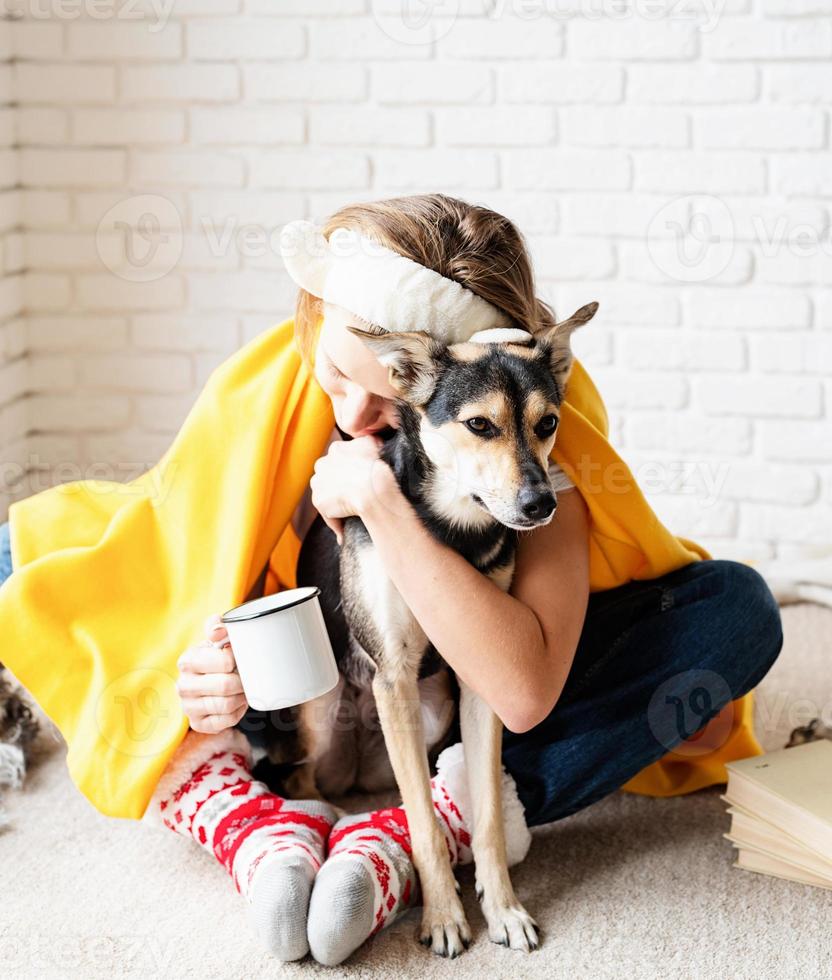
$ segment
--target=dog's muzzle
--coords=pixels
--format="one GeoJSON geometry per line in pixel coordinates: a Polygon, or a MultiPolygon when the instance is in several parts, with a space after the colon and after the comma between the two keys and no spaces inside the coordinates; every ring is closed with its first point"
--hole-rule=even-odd
{"type": "Polygon", "coordinates": [[[519,510],[525,518],[532,522],[537,523],[548,519],[556,509],[557,503],[554,493],[549,488],[523,488],[518,495],[517,502],[519,510]]]}

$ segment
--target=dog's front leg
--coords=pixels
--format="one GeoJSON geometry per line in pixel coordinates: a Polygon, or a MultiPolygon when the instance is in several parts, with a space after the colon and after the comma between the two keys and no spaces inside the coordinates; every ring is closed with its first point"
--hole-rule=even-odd
{"type": "Polygon", "coordinates": [[[472,846],[476,871],[476,888],[488,926],[489,938],[496,943],[527,951],[537,948],[539,942],[536,924],[517,899],[508,872],[501,792],[502,774],[501,755],[502,725],[492,709],[470,688],[460,680],[461,697],[460,710],[460,724],[473,811],[472,846]]]}
{"type": "Polygon", "coordinates": [[[445,840],[437,821],[431,795],[430,776],[423,735],[419,692],[416,677],[403,674],[391,679],[377,671],[373,684],[373,692],[388,752],[407,816],[412,846],[412,858],[420,879],[423,903],[420,941],[438,955],[456,957],[470,944],[471,934],[458,894],[445,840]]]}

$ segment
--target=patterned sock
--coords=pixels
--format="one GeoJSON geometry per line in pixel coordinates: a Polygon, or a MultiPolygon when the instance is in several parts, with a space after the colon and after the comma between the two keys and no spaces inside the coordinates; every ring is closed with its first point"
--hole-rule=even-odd
{"type": "MultiPolygon", "coordinates": [[[[307,926],[310,950],[317,961],[326,965],[338,965],[353,953],[365,940],[393,922],[402,912],[416,903],[419,893],[417,873],[411,859],[411,843],[405,810],[400,806],[367,813],[346,816],[336,823],[329,837],[328,856],[316,878],[310,902],[307,926]]],[[[431,781],[432,796],[437,819],[445,837],[452,867],[472,862],[470,830],[470,804],[462,745],[458,743],[444,750],[437,759],[437,774],[431,781]]],[[[509,866],[521,861],[528,850],[531,840],[513,780],[504,773],[503,786],[503,805],[509,866]]]]}
{"type": "Polygon", "coordinates": [[[266,949],[284,961],[300,959],[308,952],[306,919],[313,880],[323,860],[325,843],[336,815],[334,808],[323,802],[286,800],[270,792],[265,784],[252,779],[250,747],[241,732],[235,730],[245,746],[234,736],[201,736],[189,731],[184,749],[172,770],[169,766],[152,802],[164,825],[180,834],[191,837],[218,859],[229,873],[236,888],[247,901],[253,928],[266,949]]]}

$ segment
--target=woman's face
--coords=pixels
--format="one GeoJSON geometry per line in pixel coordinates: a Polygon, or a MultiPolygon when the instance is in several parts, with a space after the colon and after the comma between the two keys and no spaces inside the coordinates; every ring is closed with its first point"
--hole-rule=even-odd
{"type": "Polygon", "coordinates": [[[388,369],[380,364],[362,341],[347,330],[348,324],[368,329],[370,324],[336,304],[324,303],[324,316],[315,357],[314,373],[318,382],[331,399],[337,424],[345,432],[353,437],[360,437],[389,427],[398,428],[398,421],[394,404],[395,392],[388,382],[388,369]]]}

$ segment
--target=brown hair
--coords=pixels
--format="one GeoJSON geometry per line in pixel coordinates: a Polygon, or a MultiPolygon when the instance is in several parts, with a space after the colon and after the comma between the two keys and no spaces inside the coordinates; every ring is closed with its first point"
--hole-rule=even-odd
{"type": "MultiPolygon", "coordinates": [[[[406,196],[345,206],[328,218],[322,230],[326,239],[339,226],[347,227],[463,285],[505,313],[515,326],[532,332],[555,323],[554,310],[535,295],[534,276],[524,237],[509,219],[487,208],[437,193],[406,196]]],[[[323,301],[300,288],[297,299],[295,314],[295,337],[305,362],[312,365],[323,309],[323,301]]]]}

